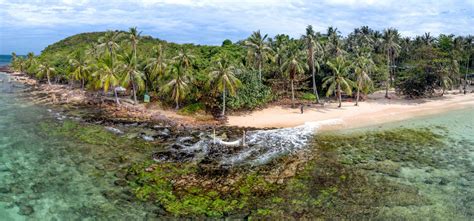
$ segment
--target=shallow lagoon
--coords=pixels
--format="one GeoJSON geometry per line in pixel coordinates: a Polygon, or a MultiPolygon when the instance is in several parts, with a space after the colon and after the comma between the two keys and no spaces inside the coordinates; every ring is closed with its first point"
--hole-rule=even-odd
{"type": "MultiPolygon", "coordinates": [[[[474,218],[474,108],[468,108],[463,110],[401,122],[366,128],[320,134],[316,135],[313,143],[307,145],[309,152],[314,155],[298,173],[296,177],[289,179],[261,195],[262,200],[241,210],[242,216],[266,217],[324,217],[394,219],[445,219],[468,220],[474,218]]],[[[100,125],[78,123],[74,120],[58,116],[46,107],[30,104],[21,86],[13,87],[6,83],[0,84],[0,216],[2,220],[73,220],[80,219],[151,220],[174,215],[165,212],[166,205],[135,199],[136,180],[129,183],[123,181],[130,167],[150,160],[153,152],[164,147],[137,139],[131,139],[126,136],[117,136],[100,125]]],[[[187,216],[204,216],[196,212],[187,216]]],[[[258,168],[251,169],[258,172],[258,168]]]]}

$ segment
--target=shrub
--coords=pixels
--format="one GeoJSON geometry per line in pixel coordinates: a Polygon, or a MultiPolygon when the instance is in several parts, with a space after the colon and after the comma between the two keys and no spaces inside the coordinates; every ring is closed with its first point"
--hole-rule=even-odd
{"type": "Polygon", "coordinates": [[[305,93],[305,95],[304,93],[302,97],[301,97],[303,100],[314,101],[316,100],[316,96],[314,94],[310,93],[305,93]]]}

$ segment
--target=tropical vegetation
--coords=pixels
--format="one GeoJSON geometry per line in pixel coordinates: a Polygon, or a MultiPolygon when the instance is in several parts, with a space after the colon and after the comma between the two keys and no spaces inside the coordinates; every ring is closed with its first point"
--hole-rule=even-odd
{"type": "Polygon", "coordinates": [[[195,104],[216,115],[225,115],[226,110],[254,109],[277,99],[289,98],[293,107],[298,102],[322,102],[321,95],[337,99],[340,107],[343,99],[355,99],[357,106],[364,95],[379,90],[385,90],[387,99],[391,89],[410,98],[441,95],[447,90],[456,88],[465,92],[473,61],[473,36],[440,35],[434,38],[429,32],[422,36],[404,37],[393,27],[378,32],[364,25],[343,37],[337,28],[330,27],[323,33],[315,31],[312,26],[308,26],[304,35],[297,39],[281,33],[272,38],[257,30],[246,39],[236,42],[225,40],[221,46],[215,46],[171,43],[144,35],[135,27],[125,31],[111,31],[77,34],[46,47],[39,56],[29,53],[25,56],[13,55],[12,67],[16,70],[50,84],[57,83],[115,96],[118,105],[121,101],[116,89],[125,89],[133,104],[138,104],[144,95],[150,95],[153,101],[178,108],[195,104]],[[313,94],[316,99],[309,99],[309,93],[313,94]]]}

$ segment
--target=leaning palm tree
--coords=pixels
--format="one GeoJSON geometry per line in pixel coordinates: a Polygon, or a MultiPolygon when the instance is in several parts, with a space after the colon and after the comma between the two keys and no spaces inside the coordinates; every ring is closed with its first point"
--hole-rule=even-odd
{"type": "Polygon", "coordinates": [[[90,72],[91,67],[86,57],[85,53],[81,50],[76,52],[72,54],[70,59],[69,60],[69,64],[71,65],[72,71],[70,74],[71,79],[73,80],[80,81],[81,83],[81,89],[84,90],[85,84],[85,80],[90,72]]]}
{"type": "Polygon", "coordinates": [[[304,52],[300,50],[299,46],[297,43],[293,43],[288,47],[286,59],[282,66],[282,68],[288,76],[290,81],[291,87],[292,101],[292,105],[293,109],[295,107],[295,103],[294,82],[295,81],[298,74],[302,74],[307,66],[307,65],[304,61],[305,57],[304,52]]]}
{"type": "Polygon", "coordinates": [[[373,69],[375,65],[371,58],[367,55],[360,55],[356,57],[355,65],[354,63],[355,67],[356,89],[357,89],[356,96],[356,102],[355,106],[358,106],[359,99],[360,97],[360,93],[361,89],[366,88],[372,83],[372,82],[369,76],[370,73],[373,69]]]}
{"type": "Polygon", "coordinates": [[[391,28],[384,30],[383,43],[384,48],[387,54],[387,66],[389,73],[387,76],[388,78],[385,83],[386,85],[386,92],[385,97],[389,99],[388,92],[389,88],[393,83],[394,77],[394,73],[395,57],[398,56],[400,49],[400,45],[398,44],[399,36],[398,30],[391,28]]]}
{"type": "Polygon", "coordinates": [[[170,68],[169,73],[171,80],[163,87],[163,91],[166,93],[171,93],[172,99],[175,101],[176,105],[176,109],[179,109],[179,102],[183,99],[184,99],[188,91],[189,85],[190,80],[186,71],[180,64],[173,64],[170,68]]]}
{"type": "Polygon", "coordinates": [[[230,63],[226,57],[222,56],[217,59],[214,64],[211,70],[210,75],[211,82],[213,82],[218,91],[222,94],[223,103],[222,112],[222,116],[225,116],[226,100],[225,101],[226,95],[227,90],[231,96],[235,96],[237,88],[241,86],[240,80],[235,77],[236,72],[236,68],[232,65],[230,63]]]}
{"type": "Polygon", "coordinates": [[[253,62],[257,65],[258,69],[259,77],[260,82],[262,82],[262,70],[263,62],[267,59],[271,57],[271,52],[272,52],[271,48],[267,45],[266,39],[268,36],[266,33],[263,37],[260,31],[256,31],[244,42],[247,47],[248,47],[249,51],[248,50],[249,57],[253,59],[253,62]]]}
{"type": "Polygon", "coordinates": [[[306,35],[301,36],[305,42],[305,46],[307,50],[307,57],[308,65],[310,69],[312,75],[312,79],[313,93],[315,94],[316,98],[316,102],[319,103],[319,97],[316,84],[316,81],[315,74],[317,68],[319,71],[319,64],[315,58],[315,54],[320,54],[323,52],[323,48],[318,39],[311,25],[307,25],[309,26],[306,29],[306,35]]]}
{"type": "Polygon", "coordinates": [[[146,60],[145,71],[146,69],[145,76],[147,83],[147,87],[152,88],[150,89],[156,90],[156,84],[155,84],[158,79],[165,74],[167,66],[167,63],[162,45],[158,43],[158,46],[153,48],[153,49],[152,55],[146,60]]]}
{"type": "Polygon", "coordinates": [[[110,87],[114,87],[114,91],[115,99],[117,104],[120,104],[118,97],[117,91],[115,87],[119,85],[119,77],[120,69],[119,65],[114,65],[113,60],[111,56],[107,56],[105,57],[100,59],[97,65],[96,70],[92,75],[98,79],[97,83],[98,85],[97,86],[103,89],[104,93],[108,91],[110,87]]]}
{"type": "Polygon", "coordinates": [[[131,84],[133,93],[134,104],[138,104],[136,93],[137,95],[137,90],[144,87],[143,73],[136,68],[136,61],[134,57],[134,53],[130,53],[126,53],[122,56],[120,56],[122,63],[122,70],[121,70],[123,74],[122,77],[122,86],[126,88],[131,84]]]}
{"type": "Polygon", "coordinates": [[[344,58],[343,56],[339,56],[333,61],[328,61],[327,64],[334,74],[323,79],[323,88],[328,88],[326,96],[329,96],[335,92],[336,92],[337,97],[339,104],[339,109],[342,105],[341,92],[343,91],[351,96],[352,92],[352,86],[354,83],[347,78],[351,65],[344,58]]]}
{"type": "Polygon", "coordinates": [[[46,76],[48,83],[48,85],[51,85],[51,81],[50,79],[52,74],[55,73],[55,68],[50,65],[50,63],[46,62],[42,62],[38,67],[37,72],[37,76],[38,78],[42,78],[45,76],[46,76]]]}

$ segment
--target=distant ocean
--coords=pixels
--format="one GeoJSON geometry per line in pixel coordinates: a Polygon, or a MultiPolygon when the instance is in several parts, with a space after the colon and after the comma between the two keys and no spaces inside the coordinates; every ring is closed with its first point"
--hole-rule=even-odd
{"type": "Polygon", "coordinates": [[[0,66],[6,65],[10,64],[12,56],[10,55],[0,55],[0,66]]]}

